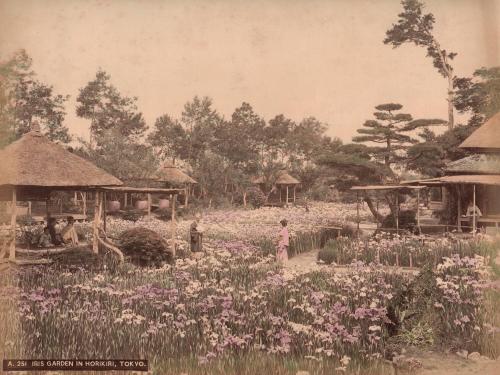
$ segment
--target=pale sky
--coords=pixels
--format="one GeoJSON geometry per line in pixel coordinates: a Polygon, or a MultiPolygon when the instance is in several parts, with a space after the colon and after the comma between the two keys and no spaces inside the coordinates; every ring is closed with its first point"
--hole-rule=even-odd
{"type": "MultiPolygon", "coordinates": [[[[402,8],[398,0],[270,0],[266,1],[208,0],[157,1],[108,0],[94,1],[72,0],[0,0],[0,57],[4,59],[17,49],[25,48],[34,61],[33,67],[39,79],[54,86],[56,92],[71,95],[67,108],[66,124],[74,135],[88,137],[89,121],[75,117],[77,90],[95,77],[96,70],[101,67],[111,75],[113,84],[124,94],[139,97],[138,105],[150,128],[157,117],[165,113],[180,117],[184,103],[197,95],[211,97],[217,110],[227,118],[245,100],[267,120],[281,113],[297,121],[306,116],[314,116],[329,126],[328,134],[349,141],[365,120],[371,118],[376,104],[399,101],[415,118],[431,117],[447,119],[446,80],[438,74],[430,59],[425,57],[425,49],[410,45],[395,49],[382,43],[387,29],[395,22],[402,8]]],[[[500,0],[425,0],[426,9],[436,16],[435,32],[443,47],[458,54],[453,64],[457,76],[470,76],[478,67],[500,65],[500,0]]]]}

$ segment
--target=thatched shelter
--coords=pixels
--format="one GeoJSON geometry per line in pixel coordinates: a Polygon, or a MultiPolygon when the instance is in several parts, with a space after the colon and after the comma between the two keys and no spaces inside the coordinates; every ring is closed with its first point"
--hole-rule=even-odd
{"type": "Polygon", "coordinates": [[[488,153],[482,154],[474,154],[455,161],[453,161],[447,164],[445,170],[447,174],[500,174],[500,154],[488,153]]]}
{"type": "Polygon", "coordinates": [[[161,167],[156,174],[155,178],[159,181],[168,183],[174,186],[181,186],[187,184],[197,184],[197,181],[192,178],[188,175],[175,166],[174,164],[167,161],[161,167]]]}
{"type": "Polygon", "coordinates": [[[70,152],[61,146],[52,142],[42,135],[37,129],[26,134],[18,140],[10,144],[0,151],[0,158],[2,162],[0,166],[0,186],[24,186],[39,187],[64,188],[107,186],[115,186],[124,184],[120,180],[94,165],[90,162],[70,152]]]}
{"type": "MultiPolygon", "coordinates": [[[[275,184],[279,192],[279,202],[282,203],[282,196],[285,195],[286,199],[286,204],[290,203],[290,198],[294,202],[296,201],[296,187],[300,184],[299,180],[292,176],[285,170],[281,170],[278,175],[275,184]],[[293,195],[291,198],[288,190],[291,186],[293,189],[293,195]]],[[[262,185],[266,182],[263,176],[260,176],[252,179],[252,183],[258,185],[262,185]]]]}
{"type": "Polygon", "coordinates": [[[167,185],[168,186],[174,188],[179,188],[181,187],[185,189],[185,198],[184,205],[187,206],[190,193],[193,185],[198,182],[178,168],[172,163],[166,161],[157,172],[154,177],[155,180],[167,185]]]}
{"type": "Polygon", "coordinates": [[[472,133],[472,134],[458,147],[481,153],[488,152],[500,153],[500,111],[488,120],[479,128],[472,133]]]}
{"type": "MultiPolygon", "coordinates": [[[[38,127],[34,129],[0,151],[0,199],[11,201],[11,220],[10,259],[15,259],[16,208],[18,200],[37,200],[48,199],[51,191],[60,190],[92,190],[98,187],[113,186],[119,186],[123,184],[120,180],[89,162],[63,148],[63,147],[50,141],[42,135],[38,127]]],[[[6,249],[0,249],[0,259],[5,255],[6,249]]]]}

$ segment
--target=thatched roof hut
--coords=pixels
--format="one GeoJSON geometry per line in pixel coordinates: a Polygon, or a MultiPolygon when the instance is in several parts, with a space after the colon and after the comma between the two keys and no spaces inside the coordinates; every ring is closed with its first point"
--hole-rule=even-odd
{"type": "Polygon", "coordinates": [[[459,147],[473,150],[477,152],[500,152],[500,112],[499,112],[493,116],[480,127],[471,134],[459,147]]]}
{"type": "Polygon", "coordinates": [[[474,154],[455,161],[448,163],[445,170],[448,174],[455,174],[459,173],[468,174],[500,174],[500,155],[488,153],[486,154],[474,154]]]}
{"type": "MultiPolygon", "coordinates": [[[[282,170],[279,175],[276,181],[276,185],[296,185],[300,184],[300,181],[292,176],[286,171],[282,170]]],[[[256,184],[260,184],[264,183],[264,179],[261,175],[260,177],[253,178],[252,183],[256,184]]]]}
{"type": "Polygon", "coordinates": [[[155,176],[155,180],[163,182],[167,182],[173,185],[195,184],[198,182],[169,162],[165,162],[155,176]]]}
{"type": "Polygon", "coordinates": [[[52,142],[43,136],[39,130],[34,130],[22,136],[19,140],[10,144],[0,151],[0,186],[13,186],[67,188],[75,188],[105,186],[118,186],[124,184],[120,180],[94,165],[90,162],[70,152],[61,146],[52,142]]]}

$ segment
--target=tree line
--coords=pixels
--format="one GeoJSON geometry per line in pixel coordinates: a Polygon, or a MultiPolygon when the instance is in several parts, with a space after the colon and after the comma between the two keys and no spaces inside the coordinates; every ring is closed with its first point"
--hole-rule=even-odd
{"type": "MultiPolygon", "coordinates": [[[[451,64],[458,54],[444,50],[433,33],[435,17],[425,11],[424,4],[416,0],[402,0],[403,9],[396,22],[388,29],[383,43],[396,48],[408,42],[427,49],[427,54],[440,75],[447,79],[448,89],[447,97],[448,119],[416,119],[399,103],[382,103],[376,106],[372,118],[362,123],[351,143],[343,144],[340,139],[327,136],[328,125],[312,116],[296,121],[281,113],[268,120],[257,113],[250,103],[242,102],[227,119],[217,110],[211,98],[196,96],[185,104],[179,118],[164,112],[149,128],[137,104],[137,97],[126,97],[113,85],[111,75],[101,69],[76,95],[76,115],[89,121],[90,141],[79,139],[71,145],[73,150],[119,178],[145,178],[154,174],[162,162],[167,160],[187,169],[199,183],[198,197],[210,200],[220,197],[245,197],[254,176],[263,176],[267,191],[272,193],[274,182],[282,169],[286,169],[302,181],[303,192],[311,192],[332,184],[342,191],[356,184],[377,184],[397,181],[403,170],[410,170],[429,177],[442,175],[446,162],[463,157],[466,153],[457,147],[476,127],[500,110],[500,67],[478,68],[471,77],[456,77],[451,64]],[[454,111],[470,114],[468,123],[455,123],[454,111]],[[435,132],[434,127],[448,126],[445,132],[435,132]]],[[[73,140],[64,122],[69,96],[55,93],[53,87],[39,80],[32,68],[32,59],[22,50],[0,63],[0,146],[10,143],[29,130],[35,121],[39,123],[44,134],[53,141],[68,144],[73,140]]]]}

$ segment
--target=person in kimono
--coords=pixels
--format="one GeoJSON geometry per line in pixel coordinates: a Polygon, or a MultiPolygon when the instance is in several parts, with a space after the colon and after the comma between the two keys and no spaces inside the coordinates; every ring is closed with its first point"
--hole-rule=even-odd
{"type": "Polygon", "coordinates": [[[67,225],[62,229],[61,234],[62,239],[65,244],[69,244],[74,246],[78,245],[78,236],[75,228],[74,225],[75,219],[71,216],[70,215],[67,219],[67,225]]]}
{"type": "Polygon", "coordinates": [[[278,231],[276,258],[277,262],[282,263],[286,263],[288,260],[289,235],[287,225],[287,220],[283,218],[280,222],[281,226],[279,233],[278,231]]]}
{"type": "Polygon", "coordinates": [[[201,223],[201,214],[196,214],[195,219],[190,226],[190,232],[189,230],[190,238],[190,246],[191,252],[201,252],[203,247],[203,227],[201,223]]]}

